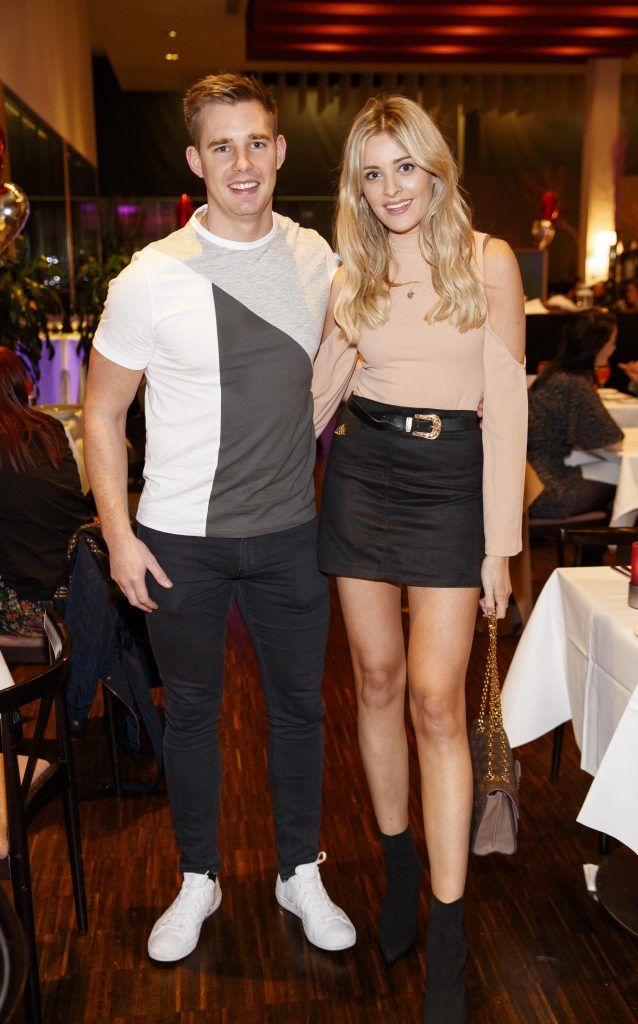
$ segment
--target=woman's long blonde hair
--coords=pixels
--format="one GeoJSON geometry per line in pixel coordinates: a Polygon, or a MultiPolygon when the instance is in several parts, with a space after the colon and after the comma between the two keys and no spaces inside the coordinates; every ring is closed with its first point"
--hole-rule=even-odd
{"type": "Polygon", "coordinates": [[[433,286],[439,298],[423,318],[428,322],[449,320],[461,331],[481,327],[486,317],[486,301],[474,261],[474,240],[468,207],[459,191],[457,169],[449,148],[432,118],[414,102],[402,96],[395,95],[371,98],[355,118],[344,147],[336,221],[337,248],[343,261],[345,277],[335,308],[335,318],[350,342],[354,344],[360,339],[362,327],[374,328],[387,321],[390,291],[394,270],[387,228],[376,217],[363,194],[363,166],[365,143],[373,136],[385,133],[404,148],[411,158],[434,177],[432,197],[420,229],[420,246],[425,260],[431,268],[433,286]]]}

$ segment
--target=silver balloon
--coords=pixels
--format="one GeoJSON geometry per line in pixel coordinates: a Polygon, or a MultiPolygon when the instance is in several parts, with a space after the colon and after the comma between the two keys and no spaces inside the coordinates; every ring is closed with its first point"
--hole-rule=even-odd
{"type": "Polygon", "coordinates": [[[532,236],[534,243],[538,249],[542,250],[549,247],[555,235],[555,229],[552,221],[544,219],[534,220],[532,227],[532,236]]]}
{"type": "Polygon", "coordinates": [[[20,234],[28,218],[30,210],[28,198],[22,189],[12,183],[4,183],[0,188],[0,253],[20,234]]]}

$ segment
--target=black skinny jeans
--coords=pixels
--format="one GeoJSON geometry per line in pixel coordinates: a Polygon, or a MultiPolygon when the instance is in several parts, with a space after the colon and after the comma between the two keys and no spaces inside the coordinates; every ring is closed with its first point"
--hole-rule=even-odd
{"type": "Polygon", "coordinates": [[[273,798],[279,870],[284,879],[293,874],[296,866],[316,859],[319,839],[323,758],[322,703],[321,684],[329,618],[327,579],[317,569],[315,520],[285,531],[252,538],[236,539],[191,537],[163,533],[138,525],[138,537],[149,547],[174,584],[170,590],[162,588],[147,574],[149,592],[159,607],[148,616],[150,638],[164,687],[166,708],[165,762],[175,835],[181,852],[180,870],[217,873],[222,865],[216,841],[222,768],[217,730],[222,698],[226,625],[232,597],[236,600],[250,634],[259,661],[269,726],[268,766],[273,798]]]}

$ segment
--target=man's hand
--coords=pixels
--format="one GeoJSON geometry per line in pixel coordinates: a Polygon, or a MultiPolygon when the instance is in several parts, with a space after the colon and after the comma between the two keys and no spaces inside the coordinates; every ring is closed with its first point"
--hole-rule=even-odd
{"type": "Polygon", "coordinates": [[[150,598],[146,585],[147,570],[162,587],[171,588],[173,584],[146,545],[135,537],[131,530],[130,535],[110,541],[109,550],[111,578],[116,582],[131,605],[147,612],[157,609],[158,605],[150,598]]]}
{"type": "Polygon", "coordinates": [[[494,556],[486,555],[483,561],[481,574],[484,594],[479,603],[484,615],[489,616],[495,614],[497,618],[504,618],[507,611],[509,597],[511,593],[511,586],[509,572],[509,559],[505,556],[494,556]]]}

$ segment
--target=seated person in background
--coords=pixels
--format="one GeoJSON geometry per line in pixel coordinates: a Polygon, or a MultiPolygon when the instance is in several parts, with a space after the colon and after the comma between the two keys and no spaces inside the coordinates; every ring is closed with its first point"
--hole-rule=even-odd
{"type": "Polygon", "coordinates": [[[92,518],[87,500],[82,495],[78,471],[63,425],[56,419],[28,407],[28,378],[24,367],[17,354],[0,346],[0,632],[34,637],[41,633],[44,613],[57,589],[65,580],[67,543],[75,530],[92,518]]]}
{"type": "Polygon", "coordinates": [[[577,277],[571,279],[555,282],[550,282],[549,289],[549,297],[545,304],[548,308],[572,312],[576,312],[578,308],[577,303],[577,292],[581,282],[577,277]]]}
{"type": "Polygon", "coordinates": [[[638,312],[638,279],[627,281],[623,286],[623,294],[616,307],[619,312],[638,312]]]}
{"type": "Polygon", "coordinates": [[[627,391],[634,396],[638,396],[638,360],[634,360],[623,363],[618,362],[617,366],[625,375],[628,379],[627,386],[627,391]]]}
{"type": "Polygon", "coordinates": [[[609,305],[608,290],[608,282],[605,280],[601,280],[591,284],[591,289],[593,293],[594,306],[599,307],[606,307],[609,305]]]}
{"type": "Polygon", "coordinates": [[[563,460],[574,449],[590,450],[600,448],[619,450],[622,446],[623,433],[604,407],[595,390],[595,366],[605,366],[616,345],[617,326],[614,315],[595,310],[575,315],[563,328],[559,351],[555,359],[546,366],[529,390],[528,460],[546,488],[530,507],[530,515],[539,518],[562,518],[612,506],[615,489],[614,485],[583,479],[579,467],[567,467],[563,460]]]}

